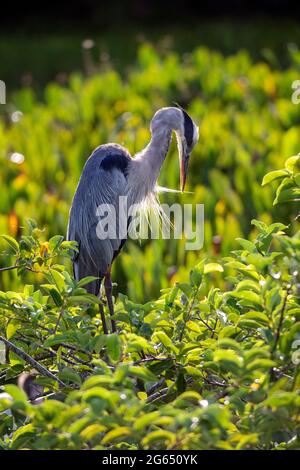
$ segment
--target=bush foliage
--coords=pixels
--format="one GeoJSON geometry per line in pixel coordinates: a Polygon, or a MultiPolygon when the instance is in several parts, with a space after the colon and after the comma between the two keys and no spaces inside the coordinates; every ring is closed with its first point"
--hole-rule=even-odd
{"type": "MultiPolygon", "coordinates": [[[[28,235],[23,235],[19,241],[5,235],[15,260],[13,267],[21,277],[28,270],[40,279],[40,286],[25,285],[22,292],[0,292],[0,324],[2,355],[0,378],[3,389],[0,399],[0,444],[3,449],[282,449],[299,449],[300,373],[300,301],[299,280],[300,233],[287,236],[287,226],[281,223],[266,224],[262,221],[252,220],[258,234],[254,240],[238,238],[239,249],[218,261],[202,260],[190,271],[189,282],[178,282],[172,287],[164,290],[156,301],[136,304],[123,294],[116,305],[117,333],[104,336],[97,306],[98,298],[86,293],[84,286],[91,278],[76,282],[56,259],[62,256],[70,256],[77,246],[57,235],[43,242],[43,234],[31,220],[28,235]],[[14,383],[20,374],[35,368],[36,382],[41,388],[34,402],[14,383]],[[229,291],[218,288],[220,278],[226,279],[232,287],[229,291]]],[[[267,174],[263,183],[267,184],[276,179],[281,181],[274,202],[299,200],[300,156],[287,159],[285,169],[267,174]]]]}

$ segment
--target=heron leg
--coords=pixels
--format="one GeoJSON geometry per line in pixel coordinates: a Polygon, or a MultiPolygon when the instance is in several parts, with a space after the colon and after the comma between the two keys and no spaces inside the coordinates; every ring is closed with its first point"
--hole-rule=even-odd
{"type": "Polygon", "coordinates": [[[101,318],[103,329],[104,334],[108,335],[108,330],[107,328],[105,316],[103,306],[101,297],[100,292],[99,293],[98,297],[100,301],[99,306],[99,310],[101,318]]]}
{"type": "Polygon", "coordinates": [[[112,296],[112,285],[110,268],[105,275],[104,282],[105,291],[107,299],[108,306],[111,318],[111,320],[112,332],[116,332],[116,326],[114,318],[114,308],[112,296]]]}

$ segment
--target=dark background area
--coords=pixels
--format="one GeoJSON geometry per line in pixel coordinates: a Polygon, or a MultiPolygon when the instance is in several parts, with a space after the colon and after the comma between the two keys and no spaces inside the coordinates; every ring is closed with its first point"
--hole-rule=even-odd
{"type": "Polygon", "coordinates": [[[19,87],[30,85],[37,90],[42,89],[47,82],[54,80],[65,81],[72,72],[84,70],[84,52],[82,46],[87,38],[92,39],[94,45],[90,53],[93,63],[100,64],[108,60],[121,74],[126,73],[127,67],[135,62],[139,46],[146,41],[153,43],[162,53],[167,50],[173,50],[181,54],[189,52],[200,46],[204,46],[226,55],[233,54],[245,48],[254,60],[266,60],[279,67],[286,68],[290,63],[289,48],[300,45],[300,2],[289,0],[170,0],[163,1],[143,0],[113,0],[109,1],[77,0],[70,2],[54,0],[37,4],[31,1],[18,3],[12,2],[2,2],[0,13],[0,79],[6,81],[8,93],[19,87]]]}
{"type": "Polygon", "coordinates": [[[106,1],[84,0],[78,0],[70,2],[60,2],[56,0],[36,5],[36,2],[2,2],[1,9],[1,30],[29,30],[42,31],[60,28],[64,30],[87,27],[91,29],[115,27],[117,24],[120,28],[127,23],[137,23],[141,25],[175,23],[179,24],[190,20],[194,22],[198,18],[220,17],[224,16],[248,18],[250,16],[286,17],[293,18],[300,13],[300,3],[293,0],[229,0],[225,1],[219,0],[168,0],[164,1],[142,0],[106,1]]]}

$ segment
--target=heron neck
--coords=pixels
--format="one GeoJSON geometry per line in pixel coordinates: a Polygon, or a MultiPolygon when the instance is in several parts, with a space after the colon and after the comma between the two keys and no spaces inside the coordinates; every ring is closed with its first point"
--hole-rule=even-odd
{"type": "Polygon", "coordinates": [[[161,168],[168,151],[171,139],[171,128],[163,127],[153,133],[149,143],[142,152],[139,153],[132,161],[132,170],[129,176],[129,185],[132,198],[132,203],[139,203],[150,194],[153,193],[158,179],[161,168]]]}

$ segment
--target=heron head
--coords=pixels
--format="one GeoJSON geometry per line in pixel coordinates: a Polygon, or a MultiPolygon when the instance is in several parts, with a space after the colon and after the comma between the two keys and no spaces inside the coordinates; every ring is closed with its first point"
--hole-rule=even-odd
{"type": "Polygon", "coordinates": [[[180,181],[181,191],[184,190],[188,168],[188,164],[191,152],[198,140],[199,136],[198,128],[186,111],[179,106],[175,107],[168,107],[159,109],[155,114],[151,122],[151,126],[150,127],[152,135],[155,135],[161,138],[161,131],[165,132],[165,128],[169,131],[174,131],[176,135],[179,155],[180,169],[180,181]]]}
{"type": "Polygon", "coordinates": [[[196,144],[199,137],[199,133],[198,128],[186,111],[180,108],[181,114],[180,124],[179,128],[176,132],[177,142],[179,155],[180,169],[180,188],[182,192],[184,190],[188,168],[188,165],[191,152],[196,144]]]}

